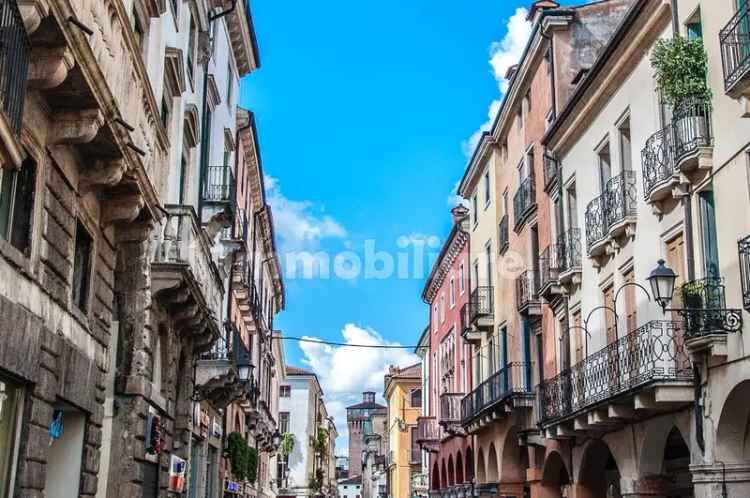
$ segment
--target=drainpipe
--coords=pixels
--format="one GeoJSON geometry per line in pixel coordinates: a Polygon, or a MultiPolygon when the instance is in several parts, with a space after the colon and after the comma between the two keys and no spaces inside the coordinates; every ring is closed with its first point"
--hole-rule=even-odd
{"type": "MultiPolygon", "coordinates": [[[[203,76],[204,78],[202,92],[201,136],[202,144],[201,151],[199,181],[198,212],[199,221],[202,220],[203,196],[202,191],[204,184],[206,173],[207,162],[209,158],[209,152],[205,146],[207,134],[211,132],[207,129],[207,115],[208,105],[207,98],[209,61],[210,63],[212,50],[210,50],[206,58],[203,66],[204,72],[203,76]]],[[[238,0],[231,0],[231,5],[226,9],[215,14],[209,14],[208,20],[209,30],[209,34],[213,22],[229,14],[235,10],[238,0]]]]}

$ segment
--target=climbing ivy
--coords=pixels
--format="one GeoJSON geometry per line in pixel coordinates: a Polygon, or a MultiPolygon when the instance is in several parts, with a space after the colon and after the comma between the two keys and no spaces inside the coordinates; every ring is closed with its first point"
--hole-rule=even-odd
{"type": "Polygon", "coordinates": [[[257,477],[257,453],[256,449],[248,445],[244,437],[238,432],[234,432],[228,435],[227,444],[227,455],[230,461],[232,473],[236,478],[254,483],[257,477]]]}

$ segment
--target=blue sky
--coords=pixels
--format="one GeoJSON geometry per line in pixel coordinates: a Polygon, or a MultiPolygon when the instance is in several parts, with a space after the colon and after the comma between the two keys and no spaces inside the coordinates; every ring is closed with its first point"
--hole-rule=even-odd
{"type": "MultiPolygon", "coordinates": [[[[286,2],[254,0],[252,6],[263,66],[242,81],[241,104],[256,113],[262,157],[281,251],[325,251],[332,256],[348,249],[363,255],[366,240],[393,254],[400,242],[433,247],[450,229],[449,196],[465,167],[471,138],[488,118],[488,107],[501,96],[503,70],[519,56],[528,29],[515,9],[527,3],[502,0],[451,1],[447,0],[286,2]]],[[[287,279],[287,308],[275,323],[286,335],[318,337],[334,341],[414,344],[427,322],[429,313],[420,298],[424,278],[287,279]]],[[[303,349],[288,341],[285,346],[288,363],[314,370],[320,376],[330,407],[344,436],[343,408],[367,387],[382,392],[382,371],[391,363],[406,363],[414,359],[406,352],[357,351],[308,345],[303,349]]]]}

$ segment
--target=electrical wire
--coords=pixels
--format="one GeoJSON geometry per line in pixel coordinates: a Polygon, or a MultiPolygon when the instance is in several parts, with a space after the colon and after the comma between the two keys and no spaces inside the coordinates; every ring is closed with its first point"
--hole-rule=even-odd
{"type": "Polygon", "coordinates": [[[293,341],[335,346],[359,348],[384,349],[408,349],[412,350],[419,349],[427,349],[427,346],[388,345],[366,344],[353,344],[331,341],[300,337],[288,336],[274,336],[274,338],[293,341]]]}

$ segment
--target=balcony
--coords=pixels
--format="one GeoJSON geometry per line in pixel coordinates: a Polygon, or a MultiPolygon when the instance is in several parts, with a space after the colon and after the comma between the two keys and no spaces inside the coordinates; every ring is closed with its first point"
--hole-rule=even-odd
{"type": "Polygon", "coordinates": [[[589,356],[582,361],[555,377],[544,382],[539,388],[541,421],[548,438],[572,437],[590,430],[609,431],[623,420],[635,419],[661,411],[678,408],[694,400],[692,367],[683,344],[683,333],[680,322],[664,321],[652,321],[589,356]]]}
{"type": "Polygon", "coordinates": [[[539,296],[549,301],[561,293],[561,288],[559,282],[559,257],[561,254],[561,250],[558,244],[556,243],[549,246],[543,250],[539,257],[539,267],[540,271],[539,288],[539,296]]]}
{"type": "Polygon", "coordinates": [[[200,398],[209,402],[217,409],[223,409],[231,403],[244,397],[246,393],[245,386],[239,379],[237,369],[238,360],[249,361],[249,353],[236,328],[230,324],[226,324],[226,333],[219,338],[208,351],[201,354],[195,368],[195,375],[196,393],[200,398]]]}
{"type": "Polygon", "coordinates": [[[626,170],[608,181],[602,194],[594,199],[588,204],[585,214],[587,247],[589,256],[597,257],[609,252],[620,245],[618,239],[622,236],[633,238],[637,212],[636,210],[637,200],[636,178],[633,170],[626,170]]]}
{"type": "Polygon", "coordinates": [[[538,292],[539,286],[539,279],[538,274],[531,270],[527,270],[520,275],[516,280],[516,292],[517,308],[520,313],[529,316],[541,314],[541,305],[538,292]]]}
{"type": "Polygon", "coordinates": [[[494,324],[494,314],[493,299],[494,288],[491,286],[481,286],[474,289],[470,295],[469,301],[462,306],[460,314],[460,320],[461,330],[464,340],[471,343],[476,343],[481,341],[481,329],[487,330],[492,328],[494,324]]]}
{"type": "Polygon", "coordinates": [[[461,401],[464,397],[464,393],[444,393],[440,395],[440,412],[439,423],[448,434],[453,435],[458,435],[463,436],[465,433],[461,425],[461,401]]]}
{"type": "Polygon", "coordinates": [[[523,363],[510,363],[505,367],[495,372],[475,389],[464,397],[461,402],[462,423],[469,433],[474,432],[498,417],[506,416],[514,408],[531,407],[533,403],[533,396],[530,383],[531,374],[530,365],[523,363]]]}
{"type": "Polygon", "coordinates": [[[562,286],[568,287],[574,285],[579,285],[581,281],[581,236],[580,229],[576,228],[572,228],[558,236],[558,263],[559,271],[558,280],[562,286]]]}
{"type": "Polygon", "coordinates": [[[672,197],[675,187],[682,183],[698,183],[712,166],[712,147],[713,141],[710,103],[694,99],[685,102],[674,109],[673,117],[669,125],[651,136],[647,141],[641,154],[642,160],[644,195],[647,202],[651,203],[657,213],[661,212],[661,202],[672,197]]]}
{"type": "Polygon", "coordinates": [[[500,254],[504,254],[507,250],[509,246],[509,221],[507,213],[501,219],[499,225],[499,250],[500,254]]]}
{"type": "Polygon", "coordinates": [[[207,351],[220,335],[220,329],[215,317],[222,317],[223,285],[221,272],[213,260],[211,252],[211,242],[205,232],[200,226],[196,213],[191,206],[165,205],[166,217],[165,223],[155,229],[156,248],[153,254],[152,265],[151,292],[155,299],[171,312],[171,317],[177,330],[194,338],[195,352],[207,351]]]}
{"type": "Polygon", "coordinates": [[[549,193],[553,192],[553,190],[561,185],[562,168],[556,159],[545,153],[543,162],[544,180],[544,186],[545,192],[549,193]]]}
{"type": "Polygon", "coordinates": [[[722,56],[725,92],[733,98],[747,97],[750,92],[750,5],[742,2],[741,7],[720,32],[719,36],[722,56]]]}
{"type": "Polygon", "coordinates": [[[530,215],[536,209],[535,186],[534,176],[532,175],[524,179],[520,184],[514,196],[513,202],[514,210],[514,230],[519,232],[530,215]]]}
{"type": "Polygon", "coordinates": [[[709,350],[712,355],[725,357],[727,353],[727,333],[739,331],[742,325],[742,310],[727,309],[724,280],[720,278],[705,278],[683,284],[679,290],[683,309],[681,313],[684,322],[685,340],[685,345],[691,353],[701,352],[709,350]]]}
{"type": "Polygon", "coordinates": [[[437,452],[442,438],[442,430],[435,417],[418,417],[417,421],[418,425],[416,443],[424,450],[430,452],[437,452]]]}
{"type": "Polygon", "coordinates": [[[0,4],[0,24],[3,28],[0,38],[0,80],[2,84],[0,88],[0,102],[4,115],[5,121],[0,127],[4,133],[11,132],[17,139],[20,135],[24,106],[26,95],[31,52],[31,47],[16,0],[7,0],[0,4]]]}
{"type": "Polygon", "coordinates": [[[740,264],[740,274],[742,287],[743,305],[744,309],[750,312],[750,236],[747,236],[738,242],[738,248],[740,264]]]}

